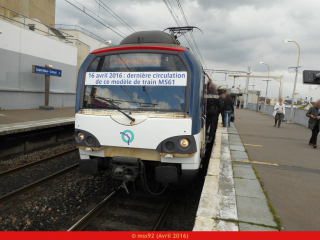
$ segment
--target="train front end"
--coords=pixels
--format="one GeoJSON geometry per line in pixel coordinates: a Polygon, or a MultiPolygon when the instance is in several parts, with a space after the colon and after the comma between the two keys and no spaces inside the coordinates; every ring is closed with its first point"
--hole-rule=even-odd
{"type": "Polygon", "coordinates": [[[121,180],[125,183],[139,180],[148,188],[147,181],[153,181],[167,185],[172,183],[179,184],[190,184],[196,176],[200,165],[200,153],[204,143],[201,114],[203,107],[201,98],[202,84],[201,67],[187,49],[178,45],[174,44],[156,44],[152,43],[122,44],[118,46],[102,49],[92,52],[84,62],[79,72],[75,124],[75,141],[80,153],[80,171],[84,173],[98,175],[105,171],[110,173],[113,178],[121,180]]]}

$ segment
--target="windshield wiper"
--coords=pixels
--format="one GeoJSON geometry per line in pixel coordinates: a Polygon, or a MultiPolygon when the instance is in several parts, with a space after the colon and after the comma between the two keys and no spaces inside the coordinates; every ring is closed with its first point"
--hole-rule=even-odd
{"type": "Polygon", "coordinates": [[[94,97],[105,101],[106,101],[114,107],[120,112],[133,122],[136,120],[121,110],[121,108],[114,104],[113,101],[113,100],[101,97],[94,97]]]}
{"type": "Polygon", "coordinates": [[[138,106],[145,105],[150,105],[155,106],[159,104],[144,102],[138,102],[136,101],[132,102],[134,101],[119,100],[112,100],[113,103],[119,103],[121,104],[123,102],[130,103],[134,103],[140,105],[138,106]]]}

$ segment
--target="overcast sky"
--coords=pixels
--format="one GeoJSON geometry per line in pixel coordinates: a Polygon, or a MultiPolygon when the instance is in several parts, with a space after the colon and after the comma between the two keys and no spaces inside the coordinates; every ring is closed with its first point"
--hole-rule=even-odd
{"type": "MultiPolygon", "coordinates": [[[[320,15],[316,9],[320,9],[320,1],[314,0],[201,0],[180,0],[183,9],[189,25],[199,27],[203,33],[195,29],[194,37],[206,64],[208,68],[217,70],[221,69],[246,71],[248,66],[251,66],[251,70],[254,75],[267,75],[267,66],[259,64],[260,61],[266,62],[270,67],[270,75],[275,76],[284,75],[284,83],[283,97],[292,95],[295,74],[292,70],[288,72],[288,67],[297,66],[298,48],[294,43],[284,43],[283,39],[293,39],[301,46],[300,71],[297,84],[297,92],[306,97],[309,85],[302,85],[302,70],[320,70],[320,49],[319,45],[320,33],[320,15]]],[[[136,31],[155,30],[163,30],[168,27],[176,26],[176,23],[162,0],[101,0],[136,31]]],[[[63,0],[57,0],[56,15],[56,23],[78,25],[116,44],[121,41],[121,37],[63,0]]],[[[98,4],[99,0],[67,0],[80,7],[79,3],[83,5],[101,17],[99,21],[106,21],[116,28],[121,35],[127,35],[132,33],[108,13],[98,4]]],[[[224,74],[216,74],[212,77],[217,85],[233,86],[233,78],[228,78],[224,81],[224,74]]],[[[278,96],[279,83],[274,80],[269,83],[269,97],[278,96]]],[[[180,22],[184,25],[183,17],[177,6],[176,0],[169,0],[180,22]]],[[[266,83],[256,78],[255,83],[255,89],[261,90],[265,96],[266,83]]],[[[245,79],[236,79],[236,86],[245,87],[245,79]]],[[[189,46],[182,36],[180,40],[182,45],[189,46]]],[[[250,79],[250,84],[253,84],[254,79],[250,79]]]]}

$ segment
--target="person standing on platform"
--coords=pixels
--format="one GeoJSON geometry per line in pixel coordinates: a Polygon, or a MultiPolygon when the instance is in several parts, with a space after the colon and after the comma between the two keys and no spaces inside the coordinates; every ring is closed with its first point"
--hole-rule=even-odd
{"type": "Polygon", "coordinates": [[[241,108],[240,107],[240,100],[237,100],[237,109],[241,108]]]}
{"type": "Polygon", "coordinates": [[[278,128],[280,128],[281,123],[285,115],[285,104],[284,106],[283,101],[281,97],[279,100],[279,103],[276,103],[274,109],[273,115],[275,118],[275,122],[274,126],[275,128],[278,122],[278,128]]]}
{"type": "Polygon", "coordinates": [[[234,105],[232,99],[230,95],[228,95],[225,100],[224,122],[223,121],[224,125],[222,126],[226,127],[228,123],[229,128],[230,126],[231,116],[234,111],[234,105]]]}
{"type": "Polygon", "coordinates": [[[241,104],[241,109],[243,109],[244,105],[244,101],[242,99],[241,104]]]}
{"type": "Polygon", "coordinates": [[[308,127],[312,131],[312,135],[309,142],[309,145],[313,146],[315,149],[317,146],[317,137],[319,133],[320,112],[320,100],[318,100],[315,106],[311,107],[308,111],[306,115],[306,116],[310,118],[309,120],[308,127]]]}
{"type": "Polygon", "coordinates": [[[220,97],[222,102],[220,103],[222,103],[219,110],[219,114],[221,114],[222,119],[222,123],[224,127],[225,121],[224,123],[225,119],[224,114],[225,110],[225,106],[226,94],[226,89],[224,87],[220,86],[218,89],[218,94],[220,97]]]}
{"type": "Polygon", "coordinates": [[[207,106],[206,129],[210,141],[213,140],[216,132],[218,121],[219,115],[224,106],[223,100],[223,94],[221,94],[222,96],[219,96],[214,85],[208,84],[207,95],[207,106]]]}

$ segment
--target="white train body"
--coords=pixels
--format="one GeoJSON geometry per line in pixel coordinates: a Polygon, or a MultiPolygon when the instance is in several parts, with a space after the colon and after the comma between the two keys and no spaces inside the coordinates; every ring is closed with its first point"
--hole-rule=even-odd
{"type": "MultiPolygon", "coordinates": [[[[177,45],[176,44],[123,44],[118,46],[95,51],[88,56],[79,71],[75,125],[75,140],[80,152],[80,172],[99,175],[102,171],[110,169],[114,178],[126,181],[134,181],[140,178],[148,165],[154,172],[155,182],[166,183],[189,184],[196,177],[201,164],[201,160],[205,147],[205,101],[204,96],[205,80],[201,66],[189,50],[177,45]],[[140,60],[132,60],[138,56],[140,60]],[[119,67],[117,63],[124,65],[119,67]],[[124,56],[128,60],[123,60],[124,56]],[[152,67],[148,68],[149,63],[152,67]]],[[[166,34],[155,32],[161,35],[166,34]]]]}

